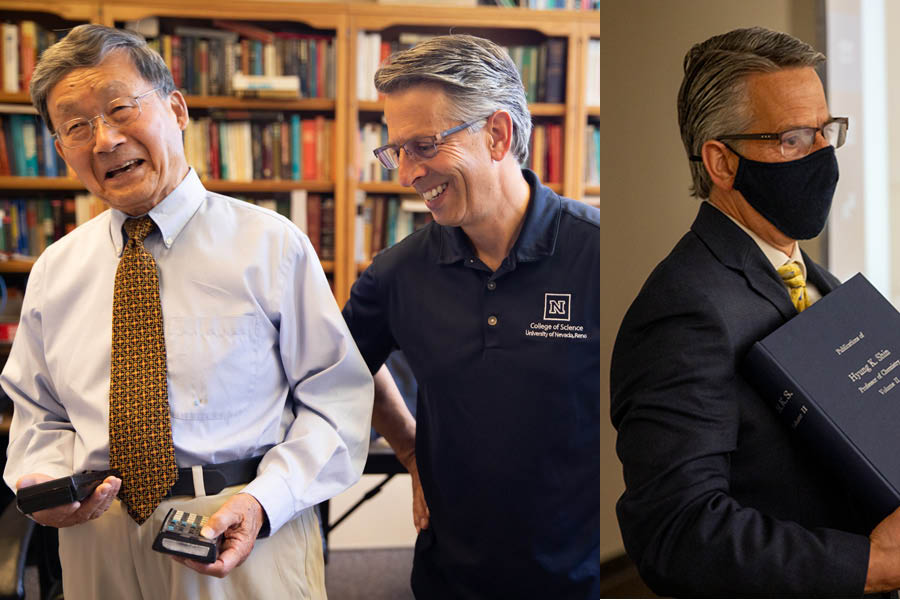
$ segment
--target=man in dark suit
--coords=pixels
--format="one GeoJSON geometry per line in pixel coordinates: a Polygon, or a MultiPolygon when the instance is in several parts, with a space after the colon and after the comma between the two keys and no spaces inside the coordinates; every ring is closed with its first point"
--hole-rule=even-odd
{"type": "Polygon", "coordinates": [[[623,463],[626,489],[616,508],[625,546],[650,588],[663,595],[735,596],[852,596],[898,588],[900,581],[900,513],[893,513],[873,530],[831,469],[798,446],[739,369],[749,347],[838,285],[839,281],[800,250],[796,240],[815,237],[825,225],[838,175],[835,151],[846,137],[847,119],[831,117],[815,67],[825,59],[810,46],[786,34],[756,28],[731,31],[694,46],[684,59],[684,78],[678,98],[679,123],[692,170],[694,195],[704,200],[690,230],[654,270],[623,320],[613,353],[611,369],[612,422],[618,430],[617,451],[623,463]]]}

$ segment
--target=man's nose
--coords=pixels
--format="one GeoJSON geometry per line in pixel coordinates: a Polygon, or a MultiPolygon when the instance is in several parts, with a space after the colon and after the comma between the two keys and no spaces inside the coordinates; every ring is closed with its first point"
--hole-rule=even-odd
{"type": "Polygon", "coordinates": [[[399,183],[405,187],[411,187],[414,181],[419,177],[425,174],[426,170],[421,161],[409,157],[403,148],[398,153],[398,165],[399,183]]]}
{"type": "Polygon", "coordinates": [[[103,118],[98,116],[94,121],[94,148],[95,152],[107,152],[112,151],[115,147],[124,142],[124,136],[119,128],[107,124],[103,118]]]}

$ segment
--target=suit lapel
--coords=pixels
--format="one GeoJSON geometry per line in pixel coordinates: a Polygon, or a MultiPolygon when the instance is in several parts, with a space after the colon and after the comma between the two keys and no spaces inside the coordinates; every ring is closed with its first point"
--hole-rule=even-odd
{"type": "Polygon", "coordinates": [[[830,273],[822,268],[808,257],[806,253],[801,250],[802,255],[807,269],[807,281],[816,287],[823,296],[835,289],[841,283],[830,273]]]}
{"type": "Polygon", "coordinates": [[[697,217],[691,228],[724,266],[741,273],[753,290],[772,304],[786,320],[796,315],[796,311],[779,277],[755,242],[742,230],[725,215],[707,202],[702,202],[697,217]]]}

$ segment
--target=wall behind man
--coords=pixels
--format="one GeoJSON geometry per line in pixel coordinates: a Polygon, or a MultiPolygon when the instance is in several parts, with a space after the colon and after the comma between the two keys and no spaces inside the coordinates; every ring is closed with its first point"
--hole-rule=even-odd
{"type": "MultiPolygon", "coordinates": [[[[731,29],[757,25],[791,33],[824,51],[824,44],[816,43],[818,0],[602,0],[600,12],[601,20],[601,345],[601,560],[612,558],[624,552],[613,506],[624,489],[620,464],[615,454],[615,431],[609,421],[609,364],[616,333],[624,314],[650,272],[687,230],[696,215],[699,201],[689,196],[690,178],[687,159],[680,138],[677,121],[676,98],[683,72],[682,63],[685,53],[695,43],[731,29]]],[[[815,240],[803,246],[818,262],[824,254],[820,241],[815,240]]]]}

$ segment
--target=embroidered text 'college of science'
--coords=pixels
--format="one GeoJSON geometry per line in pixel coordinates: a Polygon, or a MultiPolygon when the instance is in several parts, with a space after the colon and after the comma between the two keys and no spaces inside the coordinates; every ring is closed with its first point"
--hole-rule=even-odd
{"type": "Polygon", "coordinates": [[[124,223],[128,239],[116,272],[113,308],[109,419],[110,467],[119,471],[123,482],[119,495],[133,519],[140,525],[150,516],[176,480],[177,474],[171,430],[167,390],[166,354],[156,261],[143,245],[143,241],[154,227],[153,221],[147,216],[137,219],[129,219],[124,223]]]}

